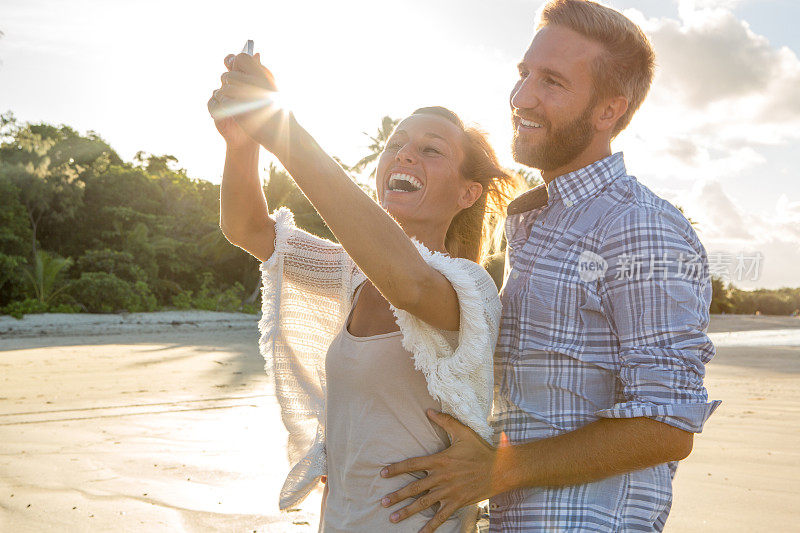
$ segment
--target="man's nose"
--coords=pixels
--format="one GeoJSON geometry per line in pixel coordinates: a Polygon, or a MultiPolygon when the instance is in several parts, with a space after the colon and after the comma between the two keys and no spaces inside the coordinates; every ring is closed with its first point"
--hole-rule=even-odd
{"type": "Polygon", "coordinates": [[[540,102],[537,92],[535,83],[533,83],[532,76],[530,76],[518,82],[518,84],[514,87],[510,96],[510,103],[513,109],[532,109],[538,106],[540,102]]]}

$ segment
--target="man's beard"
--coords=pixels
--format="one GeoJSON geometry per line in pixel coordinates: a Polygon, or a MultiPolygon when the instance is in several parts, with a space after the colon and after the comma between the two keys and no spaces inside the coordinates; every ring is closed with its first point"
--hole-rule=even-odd
{"type": "Polygon", "coordinates": [[[574,159],[589,146],[594,134],[594,126],[590,123],[595,101],[590,103],[581,115],[570,123],[556,129],[551,129],[549,122],[544,123],[536,121],[546,128],[545,139],[539,144],[526,143],[515,127],[512,146],[512,152],[514,160],[522,164],[544,171],[551,171],[562,167],[574,159]]]}

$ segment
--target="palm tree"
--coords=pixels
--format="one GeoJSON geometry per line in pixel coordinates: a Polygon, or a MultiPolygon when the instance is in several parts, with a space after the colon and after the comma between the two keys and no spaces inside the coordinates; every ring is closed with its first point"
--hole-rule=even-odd
{"type": "Polygon", "coordinates": [[[399,119],[394,119],[389,116],[384,116],[382,120],[381,125],[375,136],[370,136],[367,132],[362,133],[370,138],[371,143],[368,147],[370,153],[349,168],[351,171],[359,173],[369,167],[370,171],[368,175],[370,179],[374,178],[376,171],[376,164],[377,160],[384,148],[395,127],[399,123],[399,119]]]}
{"type": "Polygon", "coordinates": [[[59,285],[60,278],[60,274],[72,264],[71,258],[63,258],[52,255],[48,252],[43,250],[38,250],[34,256],[34,265],[25,267],[23,271],[27,278],[37,300],[46,304],[54,297],[69,286],[69,283],[59,285]]]}

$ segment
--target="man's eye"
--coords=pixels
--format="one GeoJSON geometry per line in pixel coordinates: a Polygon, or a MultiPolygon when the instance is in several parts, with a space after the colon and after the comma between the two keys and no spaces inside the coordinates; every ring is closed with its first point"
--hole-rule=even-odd
{"type": "Polygon", "coordinates": [[[562,85],[551,77],[546,77],[544,81],[549,85],[553,85],[558,87],[562,87],[562,85]]]}
{"type": "Polygon", "coordinates": [[[400,143],[396,142],[390,142],[386,144],[385,149],[386,150],[398,150],[400,147],[400,143]]]}
{"type": "Polygon", "coordinates": [[[425,147],[423,151],[427,153],[435,153],[441,155],[441,151],[440,151],[434,147],[430,146],[426,147],[425,147]]]}
{"type": "Polygon", "coordinates": [[[528,72],[523,71],[519,71],[519,75],[520,79],[524,79],[525,78],[528,76],[528,72]]]}

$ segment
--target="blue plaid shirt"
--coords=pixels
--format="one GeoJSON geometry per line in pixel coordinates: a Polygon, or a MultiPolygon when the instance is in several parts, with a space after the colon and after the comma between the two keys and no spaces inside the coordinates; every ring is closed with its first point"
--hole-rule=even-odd
{"type": "MultiPolygon", "coordinates": [[[[690,432],[699,432],[720,401],[709,402],[703,383],[704,368],[716,351],[706,334],[712,293],[706,253],[690,224],[680,211],[626,173],[621,151],[525,193],[509,205],[506,227],[510,270],[501,293],[503,309],[495,362],[496,393],[493,420],[498,435],[504,431],[511,444],[541,439],[572,431],[601,418],[648,417],[690,432]]],[[[490,500],[491,531],[662,531],[672,502],[671,484],[678,462],[671,462],[591,483],[555,488],[526,488],[502,494],[490,500]]]]}

